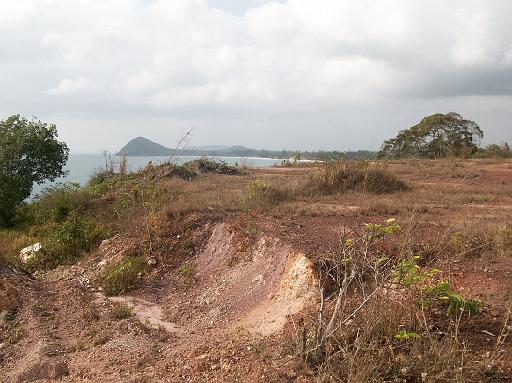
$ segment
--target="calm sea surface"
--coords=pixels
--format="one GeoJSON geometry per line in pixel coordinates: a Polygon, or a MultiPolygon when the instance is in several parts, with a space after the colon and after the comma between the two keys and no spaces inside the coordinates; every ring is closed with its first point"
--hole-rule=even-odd
{"type": "MultiPolygon", "coordinates": [[[[69,173],[66,177],[60,178],[54,182],[74,182],[85,185],[92,175],[97,171],[105,167],[105,159],[102,155],[86,154],[70,154],[68,162],[65,168],[69,173]]],[[[248,166],[261,167],[268,167],[280,162],[281,160],[277,159],[263,158],[229,157],[211,157],[211,158],[224,161],[229,165],[244,164],[248,166]]],[[[169,160],[169,156],[157,156],[153,157],[128,157],[128,171],[136,171],[146,166],[151,161],[155,164],[159,164],[169,160]]],[[[173,161],[180,164],[189,161],[201,158],[194,156],[184,156],[174,158],[173,161]]],[[[33,196],[40,192],[46,186],[50,185],[50,183],[42,185],[34,185],[33,196]]],[[[112,159],[116,167],[118,166],[120,157],[113,156],[112,159]]]]}

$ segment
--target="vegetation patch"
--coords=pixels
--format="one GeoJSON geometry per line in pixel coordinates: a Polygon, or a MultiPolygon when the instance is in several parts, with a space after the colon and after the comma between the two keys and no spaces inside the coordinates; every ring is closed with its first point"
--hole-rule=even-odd
{"type": "Polygon", "coordinates": [[[143,257],[137,256],[139,257],[132,257],[126,258],[117,263],[106,270],[101,278],[101,284],[104,290],[105,294],[109,296],[122,294],[123,293],[138,286],[141,277],[147,269],[148,265],[147,261],[143,257]]]}
{"type": "Polygon", "coordinates": [[[128,319],[134,315],[133,310],[133,308],[125,304],[117,303],[117,302],[113,304],[111,311],[111,315],[113,319],[118,320],[128,319]]]}
{"type": "Polygon", "coordinates": [[[349,191],[357,191],[368,192],[376,194],[381,194],[405,191],[411,189],[406,183],[399,179],[388,171],[369,167],[367,163],[362,163],[358,165],[347,165],[342,162],[330,162],[325,164],[321,170],[313,175],[306,184],[304,188],[303,194],[312,196],[319,195],[327,195],[339,193],[345,193],[349,191]]]}
{"type": "Polygon", "coordinates": [[[75,212],[71,212],[62,224],[57,224],[49,225],[43,228],[41,233],[44,237],[42,250],[34,257],[30,259],[27,265],[30,269],[48,269],[53,268],[61,264],[74,261],[81,253],[90,251],[108,236],[108,230],[98,221],[90,217],[80,215],[75,212]]]}
{"type": "Polygon", "coordinates": [[[187,279],[191,279],[194,278],[196,271],[193,265],[188,264],[184,264],[178,268],[178,271],[181,276],[187,279]]]}
{"type": "Polygon", "coordinates": [[[6,340],[5,340],[7,344],[12,345],[13,345],[19,342],[25,336],[25,332],[22,328],[16,327],[12,329],[11,333],[7,336],[6,340]]]}
{"type": "Polygon", "coordinates": [[[239,174],[239,169],[236,167],[227,165],[227,163],[223,161],[219,160],[214,160],[204,157],[203,158],[185,163],[183,166],[197,173],[208,173],[221,174],[234,175],[239,174]]]}

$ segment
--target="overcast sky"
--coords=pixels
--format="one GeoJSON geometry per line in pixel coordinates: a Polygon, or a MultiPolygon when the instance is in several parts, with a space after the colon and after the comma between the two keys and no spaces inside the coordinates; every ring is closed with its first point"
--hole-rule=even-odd
{"type": "Polygon", "coordinates": [[[117,150],[130,139],[140,135],[172,147],[183,131],[194,128],[191,145],[222,144],[274,149],[378,149],[383,140],[416,123],[425,115],[455,111],[478,123],[484,131],[486,143],[512,140],[512,0],[303,0],[275,1],[245,0],[0,0],[0,118],[18,113],[57,123],[61,138],[68,142],[73,152],[99,152],[103,149],[117,150]]]}

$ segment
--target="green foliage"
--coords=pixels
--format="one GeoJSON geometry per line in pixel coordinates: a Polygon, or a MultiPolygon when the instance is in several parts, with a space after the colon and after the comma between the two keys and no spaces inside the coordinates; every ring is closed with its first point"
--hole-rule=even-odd
{"type": "Polygon", "coordinates": [[[507,142],[502,145],[492,144],[484,148],[481,148],[476,152],[473,155],[474,158],[512,158],[512,152],[507,142]]]}
{"type": "Polygon", "coordinates": [[[67,218],[70,213],[79,209],[83,206],[85,198],[78,183],[59,183],[59,184],[46,187],[31,205],[31,208],[34,220],[36,224],[44,224],[52,222],[62,222],[67,218]]]}
{"type": "Polygon", "coordinates": [[[264,182],[259,180],[255,180],[248,185],[244,194],[241,198],[239,202],[240,209],[247,213],[251,210],[250,206],[251,202],[262,198],[268,189],[264,182]]]}
{"type": "Polygon", "coordinates": [[[467,299],[455,292],[448,282],[442,281],[434,284],[432,281],[433,277],[442,271],[434,268],[428,268],[422,269],[418,264],[419,256],[409,256],[397,264],[393,271],[394,276],[397,283],[411,290],[418,290],[421,296],[419,303],[423,306],[427,306],[436,303],[443,304],[446,308],[448,316],[458,315],[466,311],[471,315],[476,315],[480,313],[483,307],[483,303],[478,300],[467,299]]]}
{"type": "Polygon", "coordinates": [[[22,328],[16,327],[14,327],[8,337],[6,339],[6,343],[10,345],[13,345],[19,342],[25,336],[25,332],[22,328]]]}
{"type": "Polygon", "coordinates": [[[375,239],[380,240],[385,238],[386,236],[397,233],[400,229],[399,225],[395,224],[395,219],[392,218],[386,221],[386,224],[380,224],[368,223],[364,225],[368,232],[368,236],[370,239],[375,239]]]}
{"type": "Polygon", "coordinates": [[[511,255],[512,253],[512,228],[508,227],[509,228],[506,228],[502,231],[501,236],[502,248],[505,253],[511,255]]]}
{"type": "Polygon", "coordinates": [[[183,164],[184,167],[196,173],[209,173],[222,174],[235,175],[239,173],[239,169],[233,166],[229,166],[226,162],[219,160],[213,160],[207,157],[203,157],[200,159],[191,161],[183,164]]]}
{"type": "Polygon", "coordinates": [[[418,264],[420,257],[411,255],[407,257],[401,261],[397,264],[394,270],[394,276],[397,282],[405,287],[409,288],[414,286],[422,282],[427,282],[433,278],[437,274],[441,273],[441,270],[435,268],[422,270],[422,269],[418,264]]]}
{"type": "Polygon", "coordinates": [[[63,167],[67,161],[69,150],[66,144],[57,140],[57,130],[54,124],[49,125],[40,121],[30,121],[18,115],[14,115],[0,122],[0,227],[12,225],[16,209],[25,199],[29,197],[34,183],[42,184],[45,180],[53,181],[58,177],[64,175],[63,167]]]}
{"type": "Polygon", "coordinates": [[[107,269],[101,278],[101,283],[106,295],[118,295],[136,287],[139,282],[139,277],[147,270],[148,264],[146,260],[142,257],[139,256],[135,257],[129,257],[124,259],[107,269]]]}
{"type": "Polygon", "coordinates": [[[128,319],[134,315],[133,308],[125,304],[118,303],[114,303],[112,307],[111,314],[113,319],[118,320],[128,319]]]}
{"type": "Polygon", "coordinates": [[[81,252],[89,251],[108,235],[108,232],[104,226],[96,220],[86,216],[82,216],[75,212],[71,212],[62,223],[46,226],[41,234],[44,239],[42,242],[43,248],[37,256],[31,259],[28,263],[28,267],[34,269],[47,269],[52,268],[67,262],[71,262],[79,256],[81,252]]]}
{"type": "Polygon", "coordinates": [[[248,185],[244,193],[239,200],[239,208],[246,213],[250,213],[254,208],[265,208],[285,201],[295,196],[296,191],[288,187],[277,187],[265,184],[262,180],[255,180],[248,185]]]}
{"type": "Polygon", "coordinates": [[[22,249],[35,243],[38,239],[19,231],[12,229],[4,229],[0,231],[0,261],[2,258],[4,262],[16,263],[19,258],[19,254],[22,249]]]}
{"type": "Polygon", "coordinates": [[[93,195],[100,195],[104,193],[109,190],[112,190],[117,184],[120,179],[116,175],[116,174],[107,170],[100,170],[93,175],[89,180],[87,184],[84,189],[88,192],[93,195]]]}
{"type": "Polygon", "coordinates": [[[467,156],[473,154],[478,150],[477,141],[483,138],[483,132],[475,122],[465,119],[457,113],[452,112],[447,114],[436,114],[423,118],[420,123],[406,130],[400,131],[396,138],[390,139],[385,141],[379,154],[380,157],[387,158],[407,158],[414,157],[437,158],[451,156],[467,156]]]}
{"type": "Polygon", "coordinates": [[[424,294],[428,297],[425,302],[429,303],[436,300],[444,303],[447,308],[447,316],[461,315],[466,310],[470,316],[472,316],[480,314],[483,308],[483,302],[479,300],[475,300],[467,299],[454,291],[449,283],[445,281],[442,281],[433,286],[429,286],[423,289],[424,294]]]}

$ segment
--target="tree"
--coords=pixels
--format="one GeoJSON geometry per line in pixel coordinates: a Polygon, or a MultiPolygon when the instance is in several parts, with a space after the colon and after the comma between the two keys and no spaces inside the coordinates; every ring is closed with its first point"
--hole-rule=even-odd
{"type": "Polygon", "coordinates": [[[472,154],[478,150],[477,142],[483,138],[483,132],[475,122],[465,119],[457,113],[452,112],[447,114],[436,114],[423,118],[420,123],[406,130],[400,131],[396,138],[385,140],[378,157],[397,158],[423,157],[430,158],[437,158],[451,156],[464,156],[472,154]]]}
{"type": "Polygon", "coordinates": [[[0,122],[0,227],[11,225],[17,206],[30,196],[34,182],[40,184],[47,180],[53,181],[66,173],[63,168],[68,158],[69,150],[66,144],[57,140],[57,130],[54,124],[47,124],[40,121],[29,121],[19,115],[14,115],[0,122]]]}

